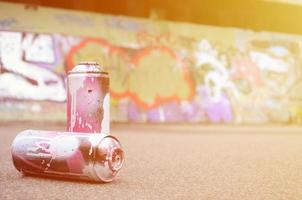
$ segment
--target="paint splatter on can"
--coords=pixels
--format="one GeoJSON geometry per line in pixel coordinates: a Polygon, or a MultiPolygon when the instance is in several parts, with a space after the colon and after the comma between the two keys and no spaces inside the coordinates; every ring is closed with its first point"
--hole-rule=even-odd
{"type": "Polygon", "coordinates": [[[82,62],[75,66],[68,74],[67,83],[68,87],[67,102],[67,130],[71,132],[101,133],[109,134],[110,130],[110,106],[109,81],[109,77],[108,73],[104,71],[102,67],[95,62],[82,62]]]}
{"type": "Polygon", "coordinates": [[[77,133],[49,131],[33,130],[27,130],[18,134],[14,140],[11,149],[14,166],[19,171],[26,175],[34,175],[58,178],[67,178],[100,182],[111,182],[120,170],[123,164],[124,158],[124,153],[118,140],[114,136],[103,134],[93,134],[77,133]]]}

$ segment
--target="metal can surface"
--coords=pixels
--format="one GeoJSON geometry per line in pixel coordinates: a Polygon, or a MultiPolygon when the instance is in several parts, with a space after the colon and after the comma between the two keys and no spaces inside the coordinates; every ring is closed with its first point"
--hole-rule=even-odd
{"type": "Polygon", "coordinates": [[[26,175],[35,175],[59,178],[67,178],[100,182],[111,182],[120,170],[123,164],[124,158],[124,153],[118,140],[113,136],[102,134],[93,134],[77,133],[50,131],[32,130],[27,130],[18,134],[12,143],[11,150],[13,162],[16,169],[26,175]]]}
{"type": "Polygon", "coordinates": [[[101,133],[109,134],[110,130],[110,110],[109,77],[108,73],[103,70],[102,67],[95,62],[82,62],[77,65],[68,73],[67,82],[68,91],[67,94],[67,130],[71,132],[101,133]]]}

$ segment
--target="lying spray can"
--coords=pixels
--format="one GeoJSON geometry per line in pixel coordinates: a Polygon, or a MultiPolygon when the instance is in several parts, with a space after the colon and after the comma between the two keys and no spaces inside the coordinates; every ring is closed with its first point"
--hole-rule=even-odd
{"type": "Polygon", "coordinates": [[[124,158],[124,153],[118,140],[113,136],[102,134],[95,134],[77,133],[50,131],[32,130],[27,130],[18,134],[14,140],[11,149],[13,162],[16,169],[26,175],[34,175],[59,178],[68,178],[82,180],[87,180],[99,182],[111,182],[120,170],[123,164],[124,158]]]}
{"type": "Polygon", "coordinates": [[[109,134],[110,130],[110,116],[109,118],[110,110],[110,106],[109,81],[109,77],[108,73],[104,71],[102,67],[95,62],[82,62],[77,65],[68,73],[67,82],[68,89],[67,100],[67,130],[71,132],[101,133],[109,134]]]}

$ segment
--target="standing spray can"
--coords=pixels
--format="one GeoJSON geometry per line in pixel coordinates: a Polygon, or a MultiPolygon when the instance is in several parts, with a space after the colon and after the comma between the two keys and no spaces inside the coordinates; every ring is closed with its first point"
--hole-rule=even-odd
{"type": "Polygon", "coordinates": [[[110,130],[110,110],[109,77],[108,73],[104,71],[102,67],[95,62],[82,62],[77,65],[68,73],[67,82],[68,89],[67,100],[67,130],[71,132],[101,133],[109,134],[110,130]]]}
{"type": "Polygon", "coordinates": [[[80,180],[86,180],[100,182],[111,182],[120,170],[123,164],[124,158],[124,154],[121,146],[118,140],[114,137],[110,135],[102,134],[70,133],[71,132],[44,131],[38,130],[27,130],[18,134],[12,143],[11,150],[13,162],[16,169],[26,175],[35,175],[47,177],[62,178],[68,178],[80,180]]]}

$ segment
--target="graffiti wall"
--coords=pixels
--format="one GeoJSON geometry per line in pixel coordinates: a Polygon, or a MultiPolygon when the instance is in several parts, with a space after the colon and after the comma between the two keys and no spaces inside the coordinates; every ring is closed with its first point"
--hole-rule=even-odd
{"type": "Polygon", "coordinates": [[[199,25],[118,17],[45,8],[34,10],[24,9],[24,6],[4,3],[0,3],[0,10],[7,13],[0,17],[0,120],[24,120],[65,121],[66,83],[65,85],[66,73],[76,64],[83,60],[96,60],[103,65],[110,75],[111,113],[111,120],[121,122],[182,122],[247,124],[262,123],[302,123],[302,37],[273,33],[212,27],[199,25]]]}

